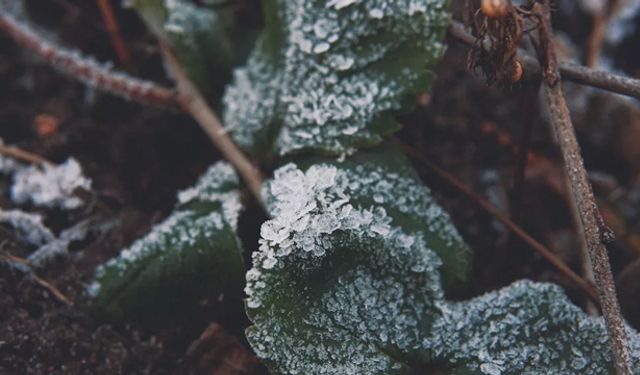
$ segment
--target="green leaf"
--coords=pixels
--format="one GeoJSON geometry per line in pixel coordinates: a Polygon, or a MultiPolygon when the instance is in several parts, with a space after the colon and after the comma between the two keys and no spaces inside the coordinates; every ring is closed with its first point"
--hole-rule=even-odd
{"type": "MultiPolygon", "coordinates": [[[[440,278],[455,279],[459,265],[466,270],[466,248],[446,214],[434,203],[427,190],[421,187],[403,160],[391,151],[356,154],[353,159],[342,162],[302,162],[303,167],[289,164],[277,170],[265,193],[273,219],[262,225],[259,251],[253,253],[253,267],[247,274],[247,311],[254,324],[246,332],[252,347],[276,374],[398,374],[421,373],[456,374],[607,374],[611,367],[606,331],[601,320],[588,317],[568,301],[558,287],[523,281],[499,291],[464,302],[448,302],[440,278]]],[[[638,360],[639,336],[630,330],[638,360]]]]}
{"type": "Polygon", "coordinates": [[[237,177],[231,166],[225,163],[217,163],[204,174],[195,186],[180,193],[178,207],[168,218],[153,228],[149,234],[133,243],[130,247],[97,269],[94,281],[88,291],[94,297],[93,306],[95,311],[104,318],[115,321],[127,320],[155,324],[195,306],[201,298],[216,298],[228,295],[238,296],[242,289],[244,268],[242,261],[240,242],[235,233],[241,205],[237,177]]]}
{"type": "Polygon", "coordinates": [[[338,155],[349,154],[362,147],[378,144],[383,136],[400,128],[394,116],[412,107],[416,94],[430,87],[434,68],[445,50],[441,41],[449,21],[446,0],[366,0],[269,0],[264,3],[267,27],[244,68],[236,70],[233,83],[225,94],[225,124],[238,144],[257,154],[273,152],[280,155],[310,151],[338,155]]]}
{"type": "Polygon", "coordinates": [[[213,99],[219,99],[223,93],[224,87],[232,79],[232,71],[234,67],[245,62],[246,58],[249,53],[256,35],[255,31],[245,25],[238,25],[232,6],[212,8],[197,6],[185,0],[132,0],[130,5],[137,10],[153,33],[173,48],[191,80],[213,99]]]}

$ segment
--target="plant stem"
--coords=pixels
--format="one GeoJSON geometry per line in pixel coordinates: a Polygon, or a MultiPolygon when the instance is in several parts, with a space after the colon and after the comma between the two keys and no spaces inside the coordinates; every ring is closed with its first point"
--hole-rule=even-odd
{"type": "Polygon", "coordinates": [[[550,122],[556,134],[562,152],[566,170],[569,177],[571,189],[582,224],[585,240],[593,268],[595,281],[599,291],[602,309],[609,333],[615,367],[618,375],[632,375],[630,355],[627,345],[627,335],[617,299],[607,251],[605,244],[612,239],[611,230],[607,228],[598,210],[583,161],[559,78],[559,71],[555,52],[555,48],[551,39],[551,29],[549,0],[546,0],[543,7],[543,21],[540,28],[540,45],[541,63],[545,77],[544,84],[546,96],[550,114],[550,122]]]}
{"type": "Polygon", "coordinates": [[[223,155],[234,167],[244,180],[252,193],[258,202],[262,202],[261,195],[261,189],[263,178],[261,172],[249,160],[228,135],[226,130],[217,116],[207,103],[195,85],[187,76],[175,56],[166,46],[162,46],[162,50],[165,62],[170,70],[176,83],[178,96],[177,97],[180,107],[194,118],[207,133],[212,141],[223,155]]]}
{"type": "MultiPolygon", "coordinates": [[[[574,82],[580,84],[594,87],[615,93],[640,99],[640,80],[628,77],[613,74],[605,70],[599,69],[594,69],[570,63],[562,62],[558,62],[558,68],[562,79],[574,82]]],[[[476,43],[476,38],[466,31],[463,24],[457,21],[453,21],[450,30],[450,35],[467,45],[472,46],[476,43]]],[[[540,74],[541,70],[540,65],[535,57],[523,50],[519,50],[518,54],[518,58],[522,63],[525,71],[535,74],[540,74]]]]}

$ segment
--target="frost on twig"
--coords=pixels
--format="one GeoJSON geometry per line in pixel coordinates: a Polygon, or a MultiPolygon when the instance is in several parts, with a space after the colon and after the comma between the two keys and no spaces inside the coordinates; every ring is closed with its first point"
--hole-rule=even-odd
{"type": "Polygon", "coordinates": [[[0,224],[5,224],[10,226],[15,229],[19,237],[29,244],[35,246],[42,246],[55,240],[55,235],[44,225],[42,216],[38,214],[28,213],[21,210],[0,210],[0,224]]]}
{"type": "Polygon", "coordinates": [[[63,257],[69,255],[69,247],[72,242],[84,240],[91,232],[97,232],[102,233],[108,230],[112,227],[113,223],[109,222],[102,224],[97,224],[94,220],[88,219],[80,222],[69,228],[62,231],[58,237],[40,247],[26,259],[35,267],[41,267],[47,264],[52,260],[58,257],[63,257]]]}
{"type": "MultiPolygon", "coordinates": [[[[84,56],[78,51],[61,47],[47,37],[44,32],[36,31],[35,27],[29,23],[21,12],[15,12],[10,2],[0,1],[0,29],[10,36],[20,45],[62,72],[88,85],[124,98],[164,107],[174,107],[176,103],[173,91],[159,86],[151,82],[135,78],[123,73],[114,71],[110,64],[101,63],[89,57],[84,56]]],[[[22,3],[16,1],[12,3],[22,3]]]]}
{"type": "Polygon", "coordinates": [[[44,165],[42,166],[31,166],[19,169],[15,172],[13,185],[11,191],[13,201],[19,204],[30,202],[37,206],[41,206],[50,208],[73,209],[81,207],[84,203],[81,199],[74,195],[74,191],[78,188],[88,190],[91,188],[91,180],[84,176],[80,165],[75,159],[71,158],[62,164],[57,166],[44,165]]]}
{"type": "Polygon", "coordinates": [[[41,267],[54,258],[67,255],[69,246],[74,241],[81,241],[86,237],[90,230],[96,229],[103,230],[108,226],[93,226],[92,220],[86,220],[79,223],[70,228],[63,230],[58,237],[43,223],[43,219],[40,214],[30,213],[20,210],[0,210],[0,223],[13,228],[18,238],[28,244],[37,248],[27,259],[30,265],[37,267],[41,267]]]}

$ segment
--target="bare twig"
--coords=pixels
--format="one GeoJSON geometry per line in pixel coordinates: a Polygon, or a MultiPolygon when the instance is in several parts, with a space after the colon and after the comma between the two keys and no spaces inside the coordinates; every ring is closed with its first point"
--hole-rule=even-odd
{"type": "Polygon", "coordinates": [[[261,200],[261,187],[263,180],[261,172],[249,160],[228,135],[225,129],[217,116],[210,107],[202,96],[197,88],[189,79],[174,55],[165,45],[162,49],[165,62],[172,73],[177,85],[178,99],[181,108],[195,119],[207,133],[211,139],[223,155],[235,168],[245,181],[250,190],[259,203],[261,200]]]}
{"type": "Polygon", "coordinates": [[[156,105],[162,107],[175,107],[176,103],[175,92],[148,81],[139,79],[114,71],[107,65],[101,64],[92,59],[86,58],[77,52],[62,48],[46,40],[25,23],[16,19],[7,11],[0,9],[0,29],[7,33],[21,46],[37,55],[50,65],[54,66],[62,72],[89,85],[122,97],[144,103],[156,105]]]}
{"type": "Polygon", "coordinates": [[[572,192],[582,224],[585,238],[594,273],[594,277],[599,291],[602,309],[609,333],[615,367],[618,375],[632,375],[632,368],[629,350],[627,346],[627,336],[623,319],[620,310],[615,291],[615,287],[605,243],[612,239],[611,230],[606,227],[597,207],[591,186],[589,182],[566,102],[558,76],[559,75],[554,46],[551,39],[551,29],[549,0],[546,0],[543,7],[543,21],[540,33],[542,64],[545,68],[545,91],[550,114],[550,122],[557,136],[563,156],[567,173],[569,177],[572,192]]]}
{"type": "Polygon", "coordinates": [[[82,80],[95,87],[139,102],[153,104],[164,107],[174,107],[179,108],[190,114],[201,126],[226,159],[233,165],[242,177],[257,200],[261,201],[260,189],[263,179],[261,173],[247,158],[229,137],[217,116],[211,109],[196,87],[188,78],[175,57],[167,48],[163,47],[164,57],[176,80],[177,90],[163,88],[154,83],[137,79],[111,70],[74,52],[67,51],[44,40],[25,24],[18,21],[7,12],[0,12],[0,28],[12,36],[17,43],[36,54],[47,62],[73,77],[82,80]]]}
{"type": "Polygon", "coordinates": [[[21,149],[14,146],[8,146],[0,143],[0,155],[3,155],[32,164],[37,164],[53,166],[54,164],[50,161],[43,157],[38,155],[21,149]]]}
{"type": "Polygon", "coordinates": [[[131,56],[125,44],[120,32],[118,23],[114,14],[111,4],[111,0],[97,0],[98,6],[102,15],[106,28],[110,36],[114,50],[121,64],[127,68],[131,66],[131,56]]]}
{"type": "Polygon", "coordinates": [[[19,266],[18,268],[27,274],[34,282],[42,287],[48,291],[59,301],[63,303],[68,306],[72,306],[73,302],[63,293],[56,287],[52,284],[37,275],[33,270],[30,263],[26,260],[22,258],[9,254],[2,252],[0,255],[0,260],[4,261],[11,264],[15,264],[19,266]]]}
{"type": "Polygon", "coordinates": [[[589,298],[597,304],[599,303],[598,294],[594,286],[579,276],[551,251],[542,244],[534,239],[525,231],[497,209],[456,178],[424,157],[413,148],[405,144],[394,139],[394,141],[400,145],[406,153],[414,158],[423,164],[435,173],[441,179],[468,197],[475,204],[493,216],[511,231],[529,245],[537,252],[548,261],[561,273],[570,280],[580,290],[589,298]]]}
{"type": "MultiPolygon", "coordinates": [[[[562,79],[620,94],[640,99],[640,79],[636,79],[613,74],[605,70],[588,68],[586,67],[564,62],[558,62],[558,68],[562,79]]],[[[463,24],[457,21],[453,21],[449,31],[451,36],[467,45],[472,46],[476,44],[476,38],[467,32],[463,24]]],[[[541,70],[540,65],[535,57],[525,51],[521,50],[518,53],[518,59],[524,64],[524,70],[534,74],[540,74],[541,70]]]]}

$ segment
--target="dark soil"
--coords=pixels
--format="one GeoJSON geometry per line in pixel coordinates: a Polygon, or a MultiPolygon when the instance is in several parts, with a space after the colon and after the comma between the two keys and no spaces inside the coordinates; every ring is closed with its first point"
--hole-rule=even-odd
{"type": "MultiPolygon", "coordinates": [[[[84,219],[113,224],[110,229],[73,245],[72,255],[36,272],[74,302],[67,306],[31,277],[13,266],[0,265],[0,374],[255,374],[267,372],[257,364],[241,332],[248,323],[244,316],[231,316],[203,303],[192,317],[179,319],[169,328],[147,329],[128,326],[111,326],[95,320],[88,310],[85,290],[97,265],[109,259],[169,213],[175,202],[175,192],[192,184],[208,165],[220,157],[205,135],[187,116],[161,109],[145,107],[96,92],[52,70],[0,35],[0,137],[7,142],[58,163],[74,156],[93,181],[93,195],[87,208],[71,212],[45,211],[48,226],[58,231],[84,219]],[[38,133],[37,116],[52,115],[60,125],[52,135],[38,133]]],[[[492,88],[466,71],[466,49],[452,42],[433,90],[414,113],[403,118],[406,126],[399,137],[507,212],[515,213],[515,220],[533,236],[553,250],[575,270],[582,274],[581,247],[562,171],[562,165],[537,97],[518,98],[527,81],[505,89],[492,88]],[[528,117],[523,113],[523,101],[532,105],[536,113],[532,135],[531,152],[524,187],[514,195],[515,153],[528,117]]],[[[622,307],[631,323],[640,328],[640,261],[640,152],[640,111],[635,103],[608,95],[567,85],[584,154],[604,216],[619,238],[610,248],[614,273],[618,276],[622,307]]],[[[571,299],[584,308],[586,300],[567,280],[525,244],[509,234],[504,227],[416,160],[415,164],[427,184],[448,211],[475,253],[473,289],[462,298],[497,288],[521,278],[556,282],[566,287],[571,299]]],[[[95,2],[66,0],[34,1],[29,1],[33,19],[65,42],[103,61],[116,59],[95,2]]],[[[168,84],[152,37],[133,13],[121,10],[116,14],[136,65],[128,68],[132,74],[168,84]]],[[[0,226],[0,251],[20,258],[34,250],[24,246],[5,228],[0,226]]],[[[257,228],[261,217],[258,209],[249,209],[241,220],[252,224],[242,240],[248,250],[255,248],[257,228]]],[[[610,53],[618,67],[630,74],[640,73],[640,57],[628,53],[618,60],[619,50],[610,53]]],[[[568,21],[562,25],[579,49],[584,44],[590,29],[568,21]]],[[[0,208],[10,208],[7,178],[0,178],[0,208]]],[[[558,22],[565,16],[559,11],[558,22]]]]}

